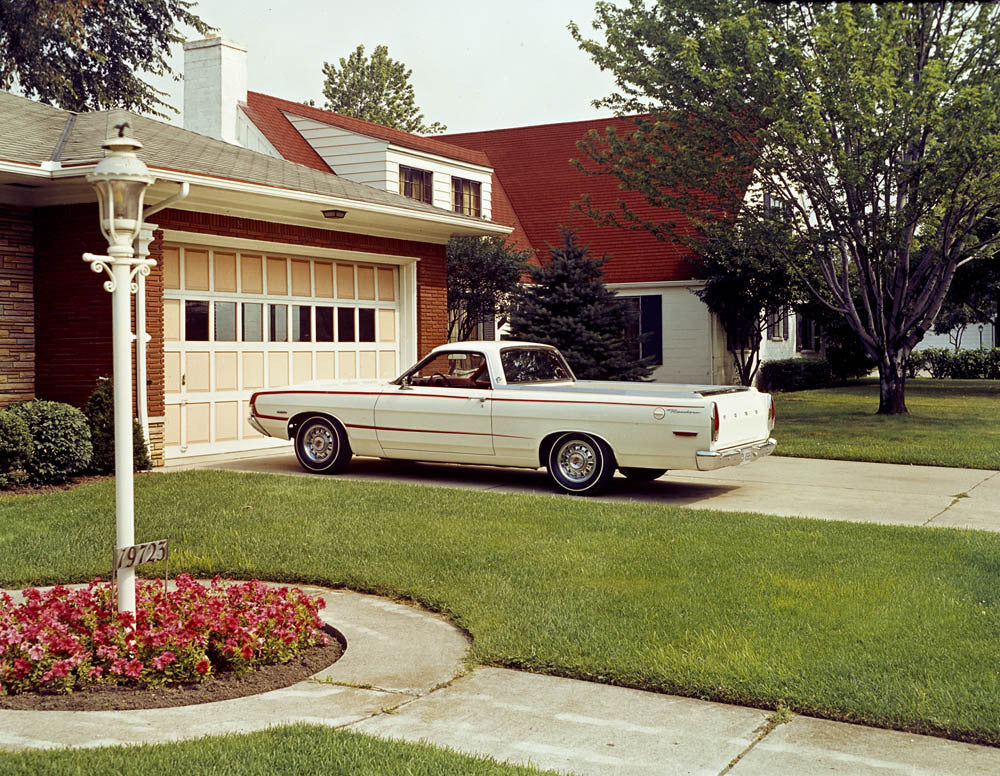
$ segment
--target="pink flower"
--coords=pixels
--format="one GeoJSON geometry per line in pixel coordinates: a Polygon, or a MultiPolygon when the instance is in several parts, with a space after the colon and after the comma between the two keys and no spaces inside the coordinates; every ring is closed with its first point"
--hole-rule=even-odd
{"type": "Polygon", "coordinates": [[[45,652],[42,646],[37,644],[28,649],[28,655],[30,659],[37,661],[41,660],[45,656],[45,652]]]}
{"type": "Polygon", "coordinates": [[[168,665],[176,661],[176,657],[172,651],[165,651],[155,658],[152,659],[151,664],[154,669],[158,671],[161,671],[168,665]]]}
{"type": "Polygon", "coordinates": [[[205,674],[209,672],[210,668],[210,662],[207,657],[201,660],[196,666],[196,671],[201,674],[205,674]]]}

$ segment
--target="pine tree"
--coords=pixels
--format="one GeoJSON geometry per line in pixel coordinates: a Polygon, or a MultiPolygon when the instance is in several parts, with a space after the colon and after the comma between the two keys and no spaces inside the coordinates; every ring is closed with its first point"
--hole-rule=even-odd
{"type": "Polygon", "coordinates": [[[370,57],[366,56],[364,46],[360,44],[348,58],[339,58],[339,65],[327,62],[323,64],[325,108],[332,111],[410,133],[435,134],[443,132],[448,128],[437,121],[428,126],[423,123],[424,117],[415,101],[414,87],[408,81],[413,72],[402,63],[389,57],[387,46],[378,45],[370,57]]]}
{"type": "Polygon", "coordinates": [[[575,231],[563,228],[563,246],[552,251],[549,264],[529,268],[532,283],[521,285],[512,302],[511,335],[513,339],[539,342],[552,345],[560,349],[579,380],[644,380],[649,378],[651,368],[649,364],[630,358],[624,341],[625,307],[603,283],[602,268],[609,258],[605,255],[599,259],[589,258],[587,247],[579,244],[575,231]]]}

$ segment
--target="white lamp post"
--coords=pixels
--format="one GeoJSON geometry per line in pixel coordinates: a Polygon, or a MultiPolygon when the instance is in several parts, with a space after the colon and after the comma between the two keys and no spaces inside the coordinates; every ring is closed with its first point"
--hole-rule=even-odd
{"type": "MultiPolygon", "coordinates": [[[[101,231],[108,243],[108,256],[83,254],[94,272],[106,272],[110,278],[103,285],[112,295],[114,422],[116,501],[116,550],[134,545],[134,503],[131,344],[130,296],[136,289],[134,281],[137,274],[148,275],[154,260],[134,258],[133,244],[142,226],[144,192],[155,180],[144,163],[137,157],[135,151],[143,146],[140,142],[123,134],[127,124],[117,125],[118,135],[109,137],[102,147],[109,152],[86,179],[96,188],[99,203],[101,231]]],[[[118,612],[135,612],[135,568],[124,568],[117,571],[118,612]]]]}

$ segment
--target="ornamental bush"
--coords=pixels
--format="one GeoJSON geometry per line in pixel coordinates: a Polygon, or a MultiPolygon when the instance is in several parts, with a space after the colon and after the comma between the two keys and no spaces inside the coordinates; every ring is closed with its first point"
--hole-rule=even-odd
{"type": "Polygon", "coordinates": [[[33,444],[30,430],[25,420],[16,413],[8,411],[0,411],[0,475],[9,475],[14,474],[23,469],[25,462],[30,458],[33,444]]]}
{"type": "Polygon", "coordinates": [[[329,643],[317,611],[325,604],[320,596],[311,597],[296,588],[267,586],[257,580],[227,585],[217,576],[208,587],[186,575],[179,575],[175,590],[165,593],[160,582],[137,580],[136,614],[115,613],[110,585],[97,579],[81,590],[58,585],[46,591],[24,590],[25,602],[16,606],[8,594],[0,592],[0,695],[40,692],[68,693],[99,684],[157,687],[177,683],[202,682],[219,671],[247,672],[263,665],[288,662],[309,647],[329,643]]]}
{"type": "Polygon", "coordinates": [[[11,405],[8,411],[17,415],[26,423],[32,438],[31,453],[23,465],[32,484],[46,484],[63,482],[84,471],[90,462],[92,454],[89,428],[86,418],[80,410],[67,404],[44,400],[32,400],[11,405]]]}
{"type": "Polygon", "coordinates": [[[832,381],[830,365],[825,359],[792,358],[765,362],[761,365],[757,380],[760,391],[795,391],[829,387],[832,381]]]}
{"type": "Polygon", "coordinates": [[[952,351],[946,348],[928,348],[922,351],[925,367],[932,378],[940,379],[951,376],[952,362],[952,351]]]}
{"type": "MultiPolygon", "coordinates": [[[[100,475],[112,472],[115,466],[113,383],[110,378],[100,377],[83,410],[89,422],[93,451],[89,470],[100,475]]],[[[133,420],[133,468],[137,471],[150,469],[152,465],[140,423],[133,420]]]]}

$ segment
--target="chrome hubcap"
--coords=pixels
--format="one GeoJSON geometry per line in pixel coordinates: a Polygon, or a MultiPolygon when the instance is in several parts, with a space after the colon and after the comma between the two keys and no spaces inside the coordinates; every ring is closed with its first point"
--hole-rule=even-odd
{"type": "Polygon", "coordinates": [[[306,430],[304,450],[306,456],[312,463],[322,463],[328,460],[335,452],[336,442],[330,429],[325,426],[317,425],[306,430]]]}
{"type": "Polygon", "coordinates": [[[572,441],[562,446],[557,455],[557,463],[560,473],[567,478],[575,482],[583,482],[592,477],[597,466],[597,462],[594,449],[581,441],[572,441]]]}

